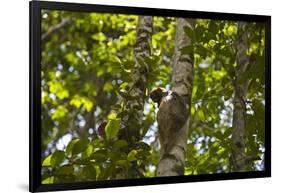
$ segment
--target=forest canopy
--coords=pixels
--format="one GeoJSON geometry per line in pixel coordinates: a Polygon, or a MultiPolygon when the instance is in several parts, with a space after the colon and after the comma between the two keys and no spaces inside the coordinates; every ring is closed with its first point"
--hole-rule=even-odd
{"type": "MultiPolygon", "coordinates": [[[[161,167],[166,164],[160,161],[166,157],[162,154],[165,143],[158,140],[165,138],[159,131],[159,125],[165,126],[162,119],[158,118],[161,107],[151,99],[150,94],[155,88],[162,88],[164,93],[172,93],[182,101],[187,118],[178,130],[171,130],[170,141],[177,141],[171,145],[168,155],[173,155],[174,163],[181,169],[175,175],[193,175],[264,170],[265,134],[265,52],[264,39],[265,27],[263,23],[204,19],[188,19],[172,17],[140,16],[134,15],[99,13],[89,13],[42,10],[41,90],[42,124],[41,134],[42,180],[42,184],[152,177],[162,174],[161,167]],[[184,136],[182,141],[176,136],[177,132],[184,136]],[[182,149],[180,153],[175,150],[176,146],[182,149]]],[[[174,127],[179,117],[173,105],[168,112],[176,117],[166,121],[174,127]]],[[[166,160],[168,164],[172,160],[166,160]]]]}

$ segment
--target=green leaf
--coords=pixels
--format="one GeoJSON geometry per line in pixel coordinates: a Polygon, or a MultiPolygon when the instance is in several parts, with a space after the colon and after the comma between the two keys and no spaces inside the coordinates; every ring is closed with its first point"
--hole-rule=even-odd
{"type": "Polygon", "coordinates": [[[84,105],[84,109],[85,108],[87,112],[90,112],[93,106],[93,102],[89,100],[84,99],[86,100],[83,101],[84,105]]]}
{"type": "Polygon", "coordinates": [[[230,25],[227,29],[227,34],[229,35],[233,35],[237,33],[237,27],[233,25],[230,25]]]}
{"type": "Polygon", "coordinates": [[[125,90],[126,90],[129,84],[127,83],[129,82],[126,82],[122,83],[119,87],[122,91],[122,89],[125,90]]]}
{"type": "Polygon", "coordinates": [[[106,117],[110,120],[116,120],[117,114],[115,113],[111,113],[106,117]]]}
{"type": "Polygon", "coordinates": [[[65,158],[65,152],[60,150],[57,150],[57,151],[53,153],[51,158],[50,162],[53,167],[57,166],[61,164],[65,158]]]}
{"type": "Polygon", "coordinates": [[[137,144],[136,142],[136,147],[142,149],[146,151],[150,151],[151,148],[147,143],[143,142],[138,142],[137,144]]]}
{"type": "Polygon", "coordinates": [[[107,152],[107,155],[110,160],[113,161],[119,160],[121,156],[120,149],[119,151],[114,148],[113,151],[107,152]]]}
{"type": "Polygon", "coordinates": [[[84,151],[83,151],[82,155],[82,159],[86,159],[90,157],[92,153],[94,148],[93,147],[92,145],[88,145],[86,150],[84,151]]]}
{"type": "Polygon", "coordinates": [[[42,181],[42,184],[53,184],[54,182],[54,178],[56,177],[52,176],[50,177],[49,177],[42,181]]]}
{"type": "Polygon", "coordinates": [[[54,93],[57,97],[61,99],[68,98],[69,96],[69,91],[64,87],[63,83],[56,81],[52,81],[48,82],[49,87],[49,91],[50,93],[54,93]]]}
{"type": "Polygon", "coordinates": [[[219,155],[223,154],[226,150],[225,148],[221,147],[220,146],[218,152],[217,150],[217,155],[219,155]]]}
{"type": "Polygon", "coordinates": [[[193,45],[189,45],[184,47],[181,49],[181,54],[193,54],[194,50],[194,46],[193,45]]]}
{"type": "Polygon", "coordinates": [[[102,41],[106,40],[106,36],[101,32],[100,32],[98,33],[97,33],[91,36],[91,38],[98,41],[102,41]]]}
{"type": "Polygon", "coordinates": [[[88,179],[96,179],[96,171],[95,167],[91,165],[88,165],[82,169],[82,172],[84,176],[88,179]]]}
{"type": "Polygon", "coordinates": [[[72,154],[75,155],[80,153],[84,151],[84,149],[85,151],[88,145],[89,141],[90,140],[84,139],[79,139],[74,145],[72,149],[72,154]]]}
{"type": "Polygon", "coordinates": [[[192,39],[194,39],[194,30],[188,26],[185,26],[184,29],[185,32],[187,36],[188,36],[192,39]]]}
{"type": "Polygon", "coordinates": [[[111,82],[106,82],[103,87],[103,91],[108,92],[112,91],[113,90],[113,86],[111,82]]]}
{"type": "Polygon", "coordinates": [[[97,161],[97,162],[101,162],[102,163],[108,159],[108,158],[104,151],[101,153],[96,152],[91,155],[91,159],[97,161]]]}
{"type": "Polygon", "coordinates": [[[207,50],[203,45],[199,45],[197,46],[196,47],[196,51],[195,52],[199,54],[201,57],[201,58],[205,59],[207,56],[207,50]]]}
{"type": "Polygon", "coordinates": [[[212,20],[211,20],[209,24],[209,30],[214,33],[218,33],[217,32],[219,28],[219,27],[216,22],[218,21],[212,20]]]}
{"type": "Polygon", "coordinates": [[[68,156],[72,156],[72,151],[73,147],[75,144],[76,143],[80,140],[78,139],[75,139],[71,140],[71,142],[67,145],[66,150],[66,155],[68,156]]]}
{"type": "Polygon", "coordinates": [[[76,107],[76,108],[80,108],[81,104],[82,106],[82,101],[78,95],[75,95],[70,101],[70,105],[72,105],[76,107]]]}
{"type": "Polygon", "coordinates": [[[127,141],[123,140],[119,140],[115,142],[113,146],[114,149],[118,149],[124,147],[128,145],[127,141]]]}
{"type": "Polygon", "coordinates": [[[123,166],[127,166],[128,165],[128,161],[126,160],[118,160],[117,162],[116,160],[116,165],[123,166]]]}
{"type": "Polygon", "coordinates": [[[214,133],[214,135],[217,139],[224,140],[224,136],[221,131],[218,131],[214,133]]]}
{"type": "Polygon", "coordinates": [[[228,86],[231,82],[231,79],[228,77],[223,75],[223,77],[221,79],[221,83],[224,87],[225,89],[227,84],[228,86]]]}
{"type": "Polygon", "coordinates": [[[197,112],[198,118],[203,121],[205,121],[205,117],[204,113],[202,109],[199,109],[197,112]]]}
{"type": "Polygon", "coordinates": [[[105,128],[106,139],[111,139],[117,136],[118,133],[120,128],[120,119],[115,119],[117,120],[109,120],[108,123],[105,128]]]}
{"type": "Polygon", "coordinates": [[[42,166],[47,166],[45,167],[51,166],[51,159],[52,155],[48,155],[50,156],[47,156],[44,160],[42,164],[42,166]]]}
{"type": "Polygon", "coordinates": [[[116,63],[121,64],[122,64],[122,62],[118,56],[116,55],[111,55],[110,58],[110,60],[116,63]]]}
{"type": "Polygon", "coordinates": [[[252,106],[254,111],[255,116],[256,116],[260,119],[262,119],[264,116],[264,106],[261,101],[260,101],[256,99],[255,98],[252,102],[252,106]]]}
{"type": "Polygon", "coordinates": [[[209,41],[209,45],[212,47],[214,47],[216,45],[216,41],[212,39],[212,40],[209,41]]]}
{"type": "Polygon", "coordinates": [[[85,108],[89,113],[90,111],[93,107],[94,103],[93,105],[93,101],[90,100],[86,97],[77,95],[73,95],[75,96],[71,99],[70,104],[71,105],[76,106],[74,107],[79,108],[83,105],[84,109],[85,108]]]}
{"type": "Polygon", "coordinates": [[[135,150],[131,150],[128,155],[127,158],[127,160],[131,162],[131,161],[135,161],[137,158],[136,159],[137,151],[135,150]]]}
{"type": "Polygon", "coordinates": [[[54,112],[51,117],[53,120],[59,120],[65,117],[68,112],[68,111],[63,105],[59,105],[61,106],[58,106],[54,112]]]}
{"type": "Polygon", "coordinates": [[[57,170],[57,173],[60,175],[69,175],[73,174],[74,170],[73,166],[71,165],[65,165],[61,167],[57,170]]]}

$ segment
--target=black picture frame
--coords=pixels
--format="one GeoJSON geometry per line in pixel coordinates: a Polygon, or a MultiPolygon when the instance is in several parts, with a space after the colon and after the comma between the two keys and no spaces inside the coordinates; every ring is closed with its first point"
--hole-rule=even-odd
{"type": "Polygon", "coordinates": [[[74,3],[53,2],[41,1],[31,1],[29,3],[30,19],[29,17],[30,25],[30,94],[29,103],[30,110],[29,121],[30,125],[29,162],[29,177],[29,191],[32,192],[68,190],[117,187],[159,184],[193,182],[204,181],[225,180],[251,178],[271,177],[271,16],[225,13],[194,11],[174,10],[150,8],[98,5],[74,3]],[[186,17],[193,18],[220,19],[240,21],[247,21],[264,22],[266,27],[265,38],[265,87],[265,123],[267,129],[265,133],[265,171],[257,171],[238,173],[226,173],[167,177],[161,177],[137,179],[112,180],[89,182],[80,182],[60,184],[41,184],[41,131],[41,78],[40,72],[41,50],[41,9],[74,11],[79,12],[97,12],[144,15],[163,16],[186,17]]]}

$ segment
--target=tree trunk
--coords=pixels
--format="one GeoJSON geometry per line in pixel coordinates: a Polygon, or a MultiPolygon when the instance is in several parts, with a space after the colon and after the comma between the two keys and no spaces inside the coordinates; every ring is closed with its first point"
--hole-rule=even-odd
{"type": "MultiPolygon", "coordinates": [[[[183,127],[180,129],[176,135],[171,136],[172,145],[170,148],[168,155],[161,155],[160,161],[158,165],[157,172],[157,176],[175,176],[184,174],[185,156],[186,152],[187,134],[189,126],[190,115],[191,99],[192,92],[193,72],[193,52],[187,53],[182,53],[182,48],[192,46],[192,39],[185,32],[184,28],[189,28],[194,31],[195,19],[189,19],[179,18],[177,22],[177,26],[175,40],[175,47],[173,59],[172,82],[172,91],[178,93],[184,100],[185,106],[188,113],[188,117],[183,127]]],[[[165,151],[161,149],[161,152],[165,152],[165,151]]]]}
{"type": "Polygon", "coordinates": [[[248,88],[249,82],[251,80],[243,80],[243,77],[247,70],[251,67],[252,63],[250,63],[250,59],[247,54],[248,46],[248,35],[245,28],[247,24],[244,22],[238,22],[238,37],[236,45],[236,65],[237,63],[236,72],[236,79],[234,84],[233,115],[233,121],[232,125],[233,129],[232,138],[232,143],[231,166],[231,170],[235,172],[242,172],[247,170],[248,163],[259,158],[256,156],[246,156],[245,147],[245,142],[246,120],[246,96],[248,88]]]}
{"type": "MultiPolygon", "coordinates": [[[[134,48],[134,64],[131,76],[132,80],[129,84],[129,88],[128,95],[131,97],[124,100],[124,111],[130,112],[125,116],[121,117],[122,128],[123,128],[125,133],[125,137],[129,144],[133,146],[134,143],[140,141],[140,130],[142,126],[144,104],[147,86],[148,66],[146,58],[149,58],[151,54],[151,42],[153,27],[153,17],[149,16],[139,16],[138,21],[136,34],[136,38],[134,48]]],[[[118,179],[130,178],[134,178],[138,177],[138,171],[136,171],[136,163],[132,163],[132,166],[127,174],[124,172],[118,173],[116,177],[118,179]]]]}
{"type": "Polygon", "coordinates": [[[124,101],[125,107],[125,111],[131,112],[126,116],[122,117],[122,123],[124,124],[127,131],[127,140],[132,142],[140,140],[139,138],[140,128],[142,124],[143,113],[145,97],[146,87],[147,89],[147,83],[148,69],[149,67],[145,59],[150,57],[151,53],[151,42],[153,27],[153,18],[150,16],[139,16],[138,21],[137,27],[136,38],[134,48],[134,65],[132,70],[132,74],[131,76],[132,80],[129,84],[129,89],[128,94],[131,98],[124,101]]]}

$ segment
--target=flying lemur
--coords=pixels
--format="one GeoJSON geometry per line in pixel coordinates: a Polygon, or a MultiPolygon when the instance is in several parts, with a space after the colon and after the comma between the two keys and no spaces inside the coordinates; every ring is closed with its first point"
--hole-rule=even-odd
{"type": "Polygon", "coordinates": [[[171,91],[167,91],[166,89],[158,87],[152,90],[150,94],[150,98],[151,98],[153,102],[157,103],[159,109],[157,115],[157,120],[159,132],[159,137],[161,148],[161,157],[162,159],[165,155],[169,155],[171,149],[175,143],[175,141],[180,130],[186,122],[188,117],[187,112],[186,105],[183,99],[180,95],[175,92],[171,91]]]}

